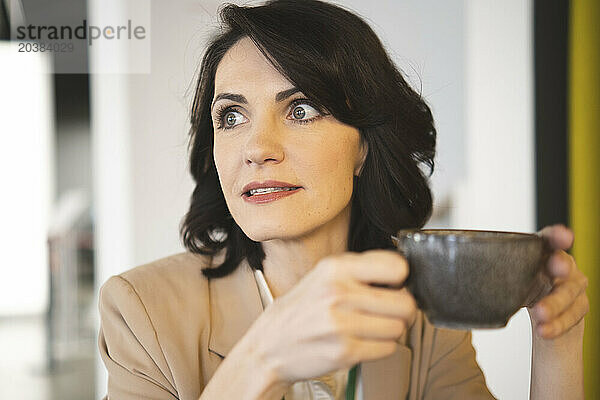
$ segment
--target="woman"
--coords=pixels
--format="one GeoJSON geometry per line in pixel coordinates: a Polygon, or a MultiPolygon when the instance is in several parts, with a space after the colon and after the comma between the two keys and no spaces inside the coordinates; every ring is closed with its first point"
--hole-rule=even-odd
{"type": "MultiPolygon", "coordinates": [[[[402,78],[371,29],[359,17],[339,7],[313,0],[280,0],[258,7],[226,6],[220,15],[227,28],[212,41],[203,59],[192,112],[190,169],[197,185],[181,230],[187,252],[170,256],[110,278],[101,289],[100,306],[102,321],[98,347],[109,374],[108,397],[112,399],[351,399],[492,398],[476,360],[469,333],[436,328],[425,319],[408,290],[399,288],[409,273],[407,261],[394,251],[390,236],[402,228],[423,226],[431,214],[432,202],[422,163],[433,169],[435,130],[430,109],[402,78]]],[[[557,225],[541,232],[557,250],[548,263],[548,271],[555,279],[554,291],[529,311],[534,322],[532,398],[582,398],[582,360],[583,315],[587,312],[586,280],[566,251],[572,243],[572,232],[557,225]]]]}

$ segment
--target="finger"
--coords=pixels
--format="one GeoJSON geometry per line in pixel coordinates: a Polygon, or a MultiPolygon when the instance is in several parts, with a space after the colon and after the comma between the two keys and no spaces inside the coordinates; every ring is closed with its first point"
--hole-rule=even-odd
{"type": "Polygon", "coordinates": [[[552,277],[561,278],[565,278],[569,276],[576,268],[575,260],[572,256],[567,253],[563,251],[555,251],[549,259],[547,264],[547,268],[548,274],[552,277]]]}
{"type": "Polygon", "coordinates": [[[554,225],[545,227],[536,234],[543,237],[549,243],[552,248],[557,249],[566,250],[570,249],[573,243],[574,239],[574,235],[572,230],[561,224],[554,225]]]}
{"type": "Polygon", "coordinates": [[[406,331],[407,325],[405,320],[361,313],[355,311],[341,310],[336,313],[337,323],[344,334],[359,338],[371,340],[395,340],[400,337],[406,331]]]}
{"type": "Polygon", "coordinates": [[[386,317],[400,318],[405,320],[410,327],[416,318],[417,306],[416,301],[410,292],[406,289],[393,289],[377,288],[362,284],[358,284],[355,290],[351,290],[345,297],[343,301],[343,307],[357,310],[364,313],[368,313],[386,317]]]}
{"type": "Polygon", "coordinates": [[[548,339],[556,338],[564,333],[581,321],[581,320],[589,310],[589,300],[586,294],[582,293],[575,301],[570,309],[561,314],[559,317],[547,323],[538,325],[536,329],[539,336],[548,339]]]}
{"type": "Polygon", "coordinates": [[[395,251],[385,250],[377,249],[379,250],[371,250],[360,253],[344,253],[344,257],[348,258],[348,265],[344,266],[356,280],[366,283],[371,283],[394,286],[401,286],[407,278],[409,271],[408,261],[399,253],[395,251]]]}
{"type": "Polygon", "coordinates": [[[378,359],[390,355],[396,350],[398,343],[394,340],[368,340],[356,338],[348,338],[345,352],[347,355],[345,358],[349,359],[352,365],[362,361],[369,361],[378,359]]]}
{"type": "Polygon", "coordinates": [[[571,306],[581,293],[585,291],[586,287],[584,283],[575,279],[565,281],[554,287],[551,293],[536,304],[533,309],[536,320],[540,322],[548,322],[560,315],[571,306]]]}

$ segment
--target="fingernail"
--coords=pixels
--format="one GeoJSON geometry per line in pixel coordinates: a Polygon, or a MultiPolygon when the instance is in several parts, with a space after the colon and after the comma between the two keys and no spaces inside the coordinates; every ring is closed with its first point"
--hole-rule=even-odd
{"type": "Polygon", "coordinates": [[[541,305],[538,304],[538,305],[534,307],[536,316],[539,318],[537,319],[543,319],[545,312],[545,308],[541,305]]]}

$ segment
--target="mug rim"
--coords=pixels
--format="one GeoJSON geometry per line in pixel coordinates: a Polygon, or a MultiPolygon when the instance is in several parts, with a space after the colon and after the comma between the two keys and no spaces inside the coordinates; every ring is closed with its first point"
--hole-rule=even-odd
{"type": "Polygon", "coordinates": [[[455,229],[437,228],[435,229],[403,229],[398,231],[395,235],[390,236],[396,245],[401,237],[412,238],[416,234],[422,235],[426,237],[433,237],[441,239],[445,239],[454,241],[459,238],[462,241],[493,241],[522,240],[539,240],[543,238],[537,233],[516,232],[510,231],[482,230],[470,229],[455,229]],[[476,235],[482,233],[485,235],[476,235]]]}

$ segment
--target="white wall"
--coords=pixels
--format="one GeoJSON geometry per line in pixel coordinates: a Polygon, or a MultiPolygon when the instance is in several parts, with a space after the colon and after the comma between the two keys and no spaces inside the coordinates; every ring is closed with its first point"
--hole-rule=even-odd
{"type": "Polygon", "coordinates": [[[47,243],[47,236],[51,221],[51,208],[54,201],[54,130],[51,64],[51,56],[47,53],[19,53],[17,43],[0,42],[0,180],[3,189],[0,204],[0,244],[3,260],[0,270],[3,276],[0,280],[0,316],[7,316],[45,313],[49,299],[49,255],[47,243]]]}
{"type": "MultiPolygon", "coordinates": [[[[469,0],[466,12],[466,42],[465,65],[466,86],[464,115],[466,123],[466,178],[456,187],[451,219],[453,226],[464,228],[533,232],[535,228],[535,207],[533,101],[532,1],[515,0],[496,2],[492,0],[469,0]]],[[[472,341],[478,352],[478,360],[485,372],[488,384],[496,396],[502,399],[528,399],[529,391],[531,356],[531,327],[527,311],[523,309],[513,317],[506,329],[474,332],[472,341]]]]}
{"type": "MultiPolygon", "coordinates": [[[[512,0],[497,4],[489,0],[391,0],[387,1],[339,0],[341,4],[363,15],[381,38],[394,59],[417,89],[422,84],[422,94],[432,107],[438,131],[438,154],[432,183],[437,204],[452,196],[450,222],[457,227],[480,227],[530,231],[533,227],[533,184],[531,110],[530,1],[512,0]]],[[[148,261],[183,250],[179,242],[177,227],[186,211],[193,186],[187,168],[186,142],[194,74],[200,60],[207,35],[215,25],[214,15],[220,1],[185,1],[174,2],[152,1],[151,73],[132,75],[99,75],[92,77],[92,119],[95,184],[97,259],[97,280],[100,285],[111,275],[148,261]]],[[[513,319],[509,328],[502,331],[475,333],[474,338],[479,360],[493,392],[502,399],[527,398],[530,339],[526,317],[513,319]]],[[[127,15],[127,8],[110,1],[90,0],[90,12],[127,15]]],[[[98,396],[103,394],[106,386],[104,369],[99,363],[98,396]]],[[[91,58],[106,56],[99,45],[93,51],[91,58]]],[[[127,64],[127,54],[122,54],[111,62],[127,64]]],[[[242,2],[254,5],[259,1],[242,2]]]]}

